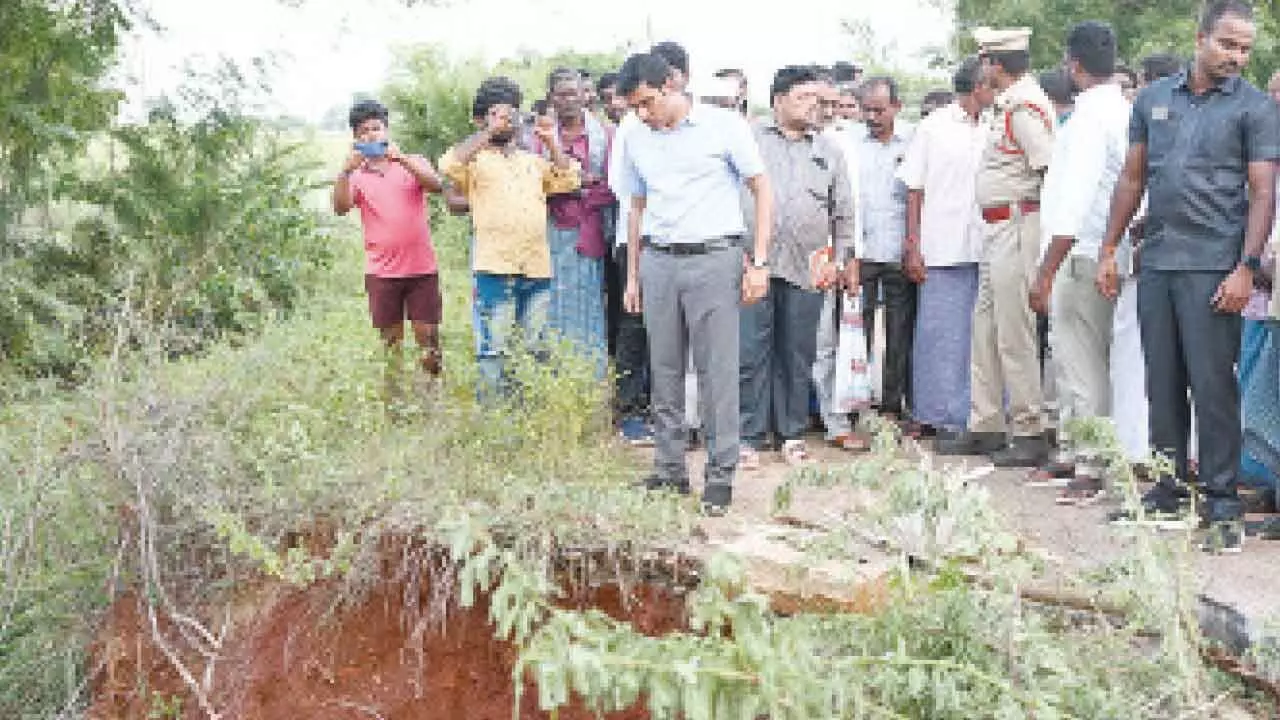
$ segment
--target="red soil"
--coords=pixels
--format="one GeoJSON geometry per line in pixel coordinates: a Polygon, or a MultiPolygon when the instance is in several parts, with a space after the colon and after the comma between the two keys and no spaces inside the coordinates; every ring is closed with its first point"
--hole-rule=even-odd
{"type": "MultiPolygon", "coordinates": [[[[411,624],[405,622],[403,587],[390,585],[375,591],[357,606],[334,609],[332,587],[262,592],[244,606],[244,619],[234,620],[214,672],[212,703],[223,718],[238,720],[496,720],[512,718],[515,702],[512,674],[515,652],[510,644],[496,640],[484,599],[469,611],[452,605],[444,623],[424,622],[417,642],[411,624]]],[[[101,668],[94,679],[90,719],[147,718],[157,697],[167,700],[180,695],[183,719],[205,717],[160,650],[151,642],[148,619],[137,596],[124,597],[113,606],[94,650],[94,667],[101,668]]],[[[685,627],[684,596],[663,585],[640,585],[632,588],[626,602],[615,585],[574,592],[567,604],[596,607],[652,636],[685,627]]],[[[536,709],[537,690],[527,681],[520,709],[522,718],[549,718],[536,709]]],[[[596,716],[577,703],[560,711],[557,720],[593,720],[596,716]]],[[[648,718],[643,706],[604,716],[618,720],[648,718]]],[[[205,665],[187,656],[188,665],[199,676],[205,665]]],[[[167,637],[177,637],[170,626],[167,637]]]]}

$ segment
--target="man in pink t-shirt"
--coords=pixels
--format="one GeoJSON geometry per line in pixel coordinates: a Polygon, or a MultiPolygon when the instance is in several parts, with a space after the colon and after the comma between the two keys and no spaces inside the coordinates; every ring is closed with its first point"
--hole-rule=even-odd
{"type": "Polygon", "coordinates": [[[443,307],[428,219],[426,194],[442,190],[441,180],[429,162],[421,156],[403,154],[395,144],[388,141],[388,114],[386,108],[374,100],[360,101],[351,109],[349,119],[355,142],[333,189],[333,209],[340,217],[354,208],[359,208],[366,252],[365,283],[373,325],[378,329],[389,351],[396,355],[403,341],[405,317],[410,321],[421,353],[421,367],[432,378],[442,372],[438,332],[443,307]]]}

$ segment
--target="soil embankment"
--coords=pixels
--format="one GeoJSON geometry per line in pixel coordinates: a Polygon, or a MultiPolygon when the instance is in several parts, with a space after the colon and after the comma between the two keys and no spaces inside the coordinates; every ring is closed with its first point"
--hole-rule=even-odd
{"type": "MultiPolygon", "coordinates": [[[[495,639],[484,597],[468,610],[449,602],[445,618],[406,618],[404,588],[390,585],[379,588],[356,603],[335,606],[336,588],[319,584],[305,590],[279,588],[258,592],[239,609],[240,618],[227,634],[213,676],[211,700],[223,718],[242,720],[432,720],[505,720],[512,717],[516,702],[512,676],[516,653],[511,644],[495,639]]],[[[136,596],[126,596],[114,605],[94,649],[94,701],[88,717],[96,719],[171,717],[175,698],[180,698],[182,719],[202,718],[195,701],[160,649],[152,642],[147,615],[136,596]]],[[[685,603],[682,591],[659,584],[637,584],[624,594],[616,584],[570,591],[564,605],[597,608],[653,636],[685,627],[685,603]]],[[[527,680],[520,708],[522,718],[550,718],[537,710],[537,690],[527,680]]],[[[578,703],[559,712],[557,720],[593,720],[598,716],[578,703]]],[[[603,716],[615,720],[649,718],[643,706],[603,716]]],[[[204,662],[191,662],[192,671],[203,672],[204,662]]],[[[424,603],[431,589],[419,588],[424,603]]]]}

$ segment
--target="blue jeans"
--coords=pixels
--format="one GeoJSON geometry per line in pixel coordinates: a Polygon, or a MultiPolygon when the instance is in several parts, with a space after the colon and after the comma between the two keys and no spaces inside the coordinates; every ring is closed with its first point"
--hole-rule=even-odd
{"type": "Polygon", "coordinates": [[[503,391],[506,372],[505,361],[512,351],[514,341],[536,346],[543,338],[547,320],[551,284],[549,279],[476,272],[474,278],[473,321],[480,378],[480,395],[484,398],[503,391]]]}

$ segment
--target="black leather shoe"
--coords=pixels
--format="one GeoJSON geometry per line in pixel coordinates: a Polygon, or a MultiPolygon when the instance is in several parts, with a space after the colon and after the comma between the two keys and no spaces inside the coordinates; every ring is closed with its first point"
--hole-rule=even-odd
{"type": "Polygon", "coordinates": [[[1048,445],[1043,436],[1033,436],[1031,437],[1014,437],[1005,449],[992,453],[991,458],[993,464],[1000,468],[1037,468],[1046,463],[1048,459],[1049,451],[1048,445]]]}
{"type": "Polygon", "coordinates": [[[1280,541],[1280,517],[1273,517],[1262,521],[1257,524],[1257,534],[1260,539],[1271,541],[1280,541]]]}
{"type": "Polygon", "coordinates": [[[1141,512],[1130,508],[1123,508],[1108,514],[1108,522],[1119,525],[1145,525],[1163,529],[1177,530],[1195,528],[1199,522],[1189,514],[1190,493],[1183,487],[1166,484],[1156,484],[1141,497],[1141,512]]]}
{"type": "Polygon", "coordinates": [[[704,513],[711,516],[721,516],[727,513],[732,500],[732,486],[728,484],[717,483],[705,485],[702,495],[702,505],[704,513]]]}
{"type": "Polygon", "coordinates": [[[1057,428],[1050,428],[1045,431],[1043,436],[1047,444],[1050,448],[1057,449],[1059,448],[1059,434],[1057,428]]]}
{"type": "Polygon", "coordinates": [[[660,478],[656,475],[651,475],[636,483],[636,486],[650,491],[655,491],[672,490],[682,495],[688,496],[691,492],[689,484],[687,480],[680,481],[668,480],[660,478]]]}
{"type": "Polygon", "coordinates": [[[1200,547],[1205,552],[1215,554],[1237,554],[1242,552],[1242,541],[1243,529],[1240,520],[1215,522],[1210,525],[1200,547]]]}
{"type": "Polygon", "coordinates": [[[1005,435],[998,433],[972,433],[965,431],[955,433],[944,436],[940,434],[935,443],[935,452],[940,455],[971,456],[986,455],[1000,450],[1006,446],[1005,435]]]}
{"type": "Polygon", "coordinates": [[[953,443],[957,441],[963,433],[960,431],[942,428],[937,430],[935,437],[935,444],[944,442],[953,443]]]}

